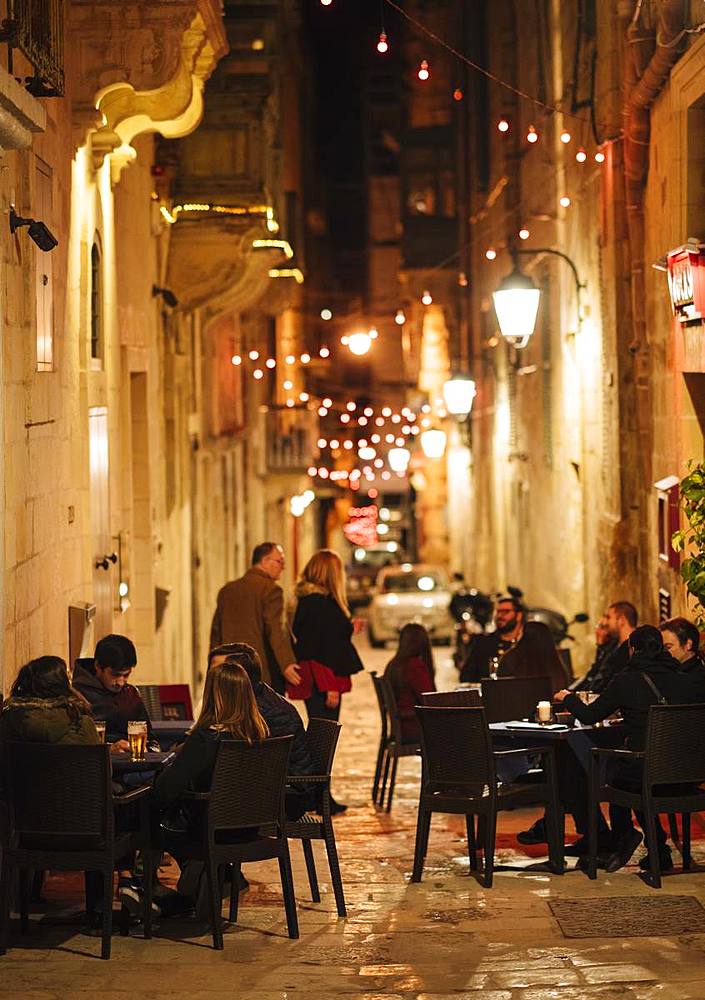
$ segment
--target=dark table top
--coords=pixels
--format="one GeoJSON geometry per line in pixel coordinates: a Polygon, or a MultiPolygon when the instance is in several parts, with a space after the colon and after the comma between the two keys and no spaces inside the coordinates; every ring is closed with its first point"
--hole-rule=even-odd
{"type": "Polygon", "coordinates": [[[111,760],[112,770],[114,775],[144,771],[159,771],[170,762],[174,755],[172,753],[160,752],[147,752],[142,760],[133,760],[129,753],[115,754],[111,755],[111,760]]]}
{"type": "Polygon", "coordinates": [[[573,727],[550,725],[533,724],[510,722],[489,723],[489,729],[493,735],[529,740],[535,742],[565,740],[576,734],[585,734],[591,739],[598,738],[609,730],[609,738],[616,737],[624,738],[624,724],[620,722],[606,722],[600,725],[577,725],[573,727]]]}

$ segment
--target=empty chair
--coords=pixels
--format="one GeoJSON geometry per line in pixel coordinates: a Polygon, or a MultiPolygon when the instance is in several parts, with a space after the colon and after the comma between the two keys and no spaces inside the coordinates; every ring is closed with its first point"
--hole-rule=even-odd
{"type": "Polygon", "coordinates": [[[481,707],[482,703],[479,690],[473,689],[460,689],[462,690],[434,692],[426,692],[422,694],[421,701],[422,705],[440,707],[481,707]]]}
{"type": "Polygon", "coordinates": [[[239,740],[223,739],[219,742],[210,792],[188,792],[183,799],[203,802],[207,806],[202,839],[197,841],[188,834],[165,832],[163,847],[180,860],[195,859],[205,862],[214,948],[223,950],[221,876],[224,866],[233,865],[229,919],[234,923],[237,918],[240,867],[242,863],[272,859],[278,859],[289,935],[298,939],[299,933],[288,843],[284,830],[284,792],[292,736],[285,736],[250,744],[239,740]]]}
{"type": "Polygon", "coordinates": [[[315,770],[315,775],[289,776],[287,780],[289,784],[316,784],[320,792],[320,817],[307,814],[298,821],[287,821],[284,828],[287,838],[301,839],[313,902],[320,902],[320,895],[311,840],[323,840],[325,844],[338,915],[342,917],[347,915],[342,881],[330,808],[330,786],[333,763],[341,726],[338,722],[314,717],[310,719],[306,733],[306,745],[315,770]]]}
{"type": "Polygon", "coordinates": [[[162,713],[160,697],[160,685],[140,685],[138,689],[151,721],[162,721],[163,718],[162,713]]]}
{"type": "Polygon", "coordinates": [[[423,761],[424,765],[419,804],[412,882],[421,881],[433,812],[465,815],[471,873],[478,872],[476,818],[483,817],[483,823],[478,825],[484,849],[484,886],[492,887],[497,811],[542,803],[546,808],[546,820],[549,837],[549,855],[553,871],[562,874],[564,861],[562,816],[557,790],[553,750],[551,746],[527,747],[506,751],[494,751],[484,709],[480,708],[449,708],[419,706],[417,712],[421,727],[423,761]],[[530,753],[541,755],[544,767],[544,781],[527,785],[516,783],[497,789],[496,761],[513,755],[530,753]]]}
{"type": "Polygon", "coordinates": [[[372,798],[373,804],[378,804],[378,796],[380,791],[382,771],[386,756],[386,752],[389,735],[389,720],[380,677],[374,670],[371,674],[380,716],[380,737],[372,789],[372,798]]]}
{"type": "Polygon", "coordinates": [[[162,720],[193,720],[193,711],[189,684],[170,684],[158,686],[158,693],[162,720]]]}
{"type": "Polygon", "coordinates": [[[384,755],[384,763],[378,804],[390,813],[395,787],[398,761],[400,757],[418,756],[420,749],[419,740],[405,741],[402,732],[402,722],[398,709],[394,691],[387,677],[376,678],[379,683],[387,717],[388,731],[384,755]],[[387,798],[385,806],[385,790],[387,798]]]}
{"type": "Polygon", "coordinates": [[[552,699],[553,691],[549,677],[527,677],[525,678],[502,678],[497,680],[483,679],[481,683],[482,701],[488,723],[512,721],[532,716],[539,701],[552,699]]]}
{"type": "Polygon", "coordinates": [[[682,847],[683,871],[691,869],[690,832],[690,817],[693,812],[705,812],[705,791],[698,787],[705,782],[705,705],[654,705],[650,707],[644,752],[592,747],[590,776],[589,877],[595,880],[597,871],[597,811],[601,802],[614,803],[643,814],[649,857],[649,867],[644,880],[654,888],[661,888],[661,876],[656,836],[656,817],[661,813],[682,814],[682,847]],[[644,761],[641,791],[624,790],[604,779],[602,763],[609,761],[644,761]]]}
{"type": "Polygon", "coordinates": [[[23,934],[28,930],[27,870],[95,871],[103,874],[103,917],[101,958],[108,959],[111,953],[113,873],[117,861],[137,849],[141,850],[144,862],[144,937],[151,937],[152,857],[149,844],[148,787],[138,788],[119,796],[113,796],[109,748],[105,745],[61,745],[26,742],[8,742],[3,745],[9,826],[2,849],[2,874],[0,880],[0,955],[5,953],[8,940],[11,874],[20,871],[20,915],[23,934]],[[139,829],[132,832],[116,832],[114,810],[137,802],[141,808],[139,829]]]}

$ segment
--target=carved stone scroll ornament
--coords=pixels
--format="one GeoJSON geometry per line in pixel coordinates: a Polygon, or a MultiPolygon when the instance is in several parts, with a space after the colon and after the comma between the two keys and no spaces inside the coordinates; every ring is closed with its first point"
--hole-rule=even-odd
{"type": "Polygon", "coordinates": [[[203,91],[205,83],[227,48],[219,0],[71,0],[68,43],[76,48],[71,67],[77,146],[89,139],[95,167],[99,167],[106,155],[116,153],[113,174],[136,155],[130,143],[139,134],[152,131],[174,138],[186,135],[198,125],[203,112],[203,91]]]}

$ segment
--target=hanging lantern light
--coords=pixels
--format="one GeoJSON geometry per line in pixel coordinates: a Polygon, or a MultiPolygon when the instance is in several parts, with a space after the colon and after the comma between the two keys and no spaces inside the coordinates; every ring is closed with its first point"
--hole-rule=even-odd
{"type": "Polygon", "coordinates": [[[436,429],[428,429],[422,433],[420,438],[421,446],[425,456],[430,459],[438,459],[442,458],[445,452],[447,436],[444,430],[436,429]]]}
{"type": "Polygon", "coordinates": [[[421,61],[419,69],[417,74],[419,80],[424,81],[428,80],[430,75],[429,65],[428,61],[425,59],[421,61]]]}
{"type": "Polygon", "coordinates": [[[404,447],[396,447],[391,449],[388,454],[388,460],[391,470],[397,473],[405,473],[408,467],[410,459],[410,453],[408,449],[404,447]]]}
{"type": "Polygon", "coordinates": [[[476,383],[468,374],[456,373],[450,379],[446,381],[443,387],[443,395],[447,410],[451,415],[464,418],[470,413],[476,393],[476,383]]]}
{"type": "Polygon", "coordinates": [[[499,287],[493,294],[494,303],[501,334],[514,346],[518,348],[525,347],[534,330],[541,293],[529,276],[523,274],[516,263],[513,272],[504,278],[499,287]]]}

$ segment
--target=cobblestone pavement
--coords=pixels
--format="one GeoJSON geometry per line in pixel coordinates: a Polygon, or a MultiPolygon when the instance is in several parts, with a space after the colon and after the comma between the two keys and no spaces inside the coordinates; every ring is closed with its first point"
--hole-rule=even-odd
{"type": "MultiPolygon", "coordinates": [[[[434,818],[424,881],[418,886],[409,884],[418,788],[418,760],[400,762],[397,796],[391,817],[375,812],[368,799],[379,727],[370,678],[358,675],[342,710],[344,727],[336,770],[335,795],[350,804],[349,812],[335,821],[349,910],[348,919],[338,920],[326,873],[325,855],[316,847],[323,902],[311,904],[299,845],[293,845],[301,939],[287,939],[276,862],[248,866],[251,891],[242,898],[238,925],[227,927],[224,952],[212,952],[207,928],[192,921],[163,921],[152,941],[115,936],[111,962],[98,961],[99,942],[79,933],[76,925],[33,927],[30,937],[21,940],[14,929],[12,950],[0,961],[0,995],[25,1000],[71,1000],[91,995],[110,1000],[178,1000],[243,996],[265,1000],[350,995],[366,1000],[471,1000],[552,1000],[705,998],[705,929],[682,937],[564,939],[547,901],[556,898],[654,897],[631,868],[592,883],[578,871],[559,877],[535,872],[497,871],[494,888],[486,891],[468,876],[462,820],[434,818]]],[[[531,823],[535,813],[505,813],[500,821],[499,862],[529,865],[532,859],[519,850],[511,834],[531,823]]],[[[666,877],[662,894],[693,895],[705,903],[705,872],[666,877]]],[[[51,877],[46,890],[55,910],[58,896],[65,905],[68,891],[77,886],[51,877]]],[[[367,668],[380,669],[390,654],[363,649],[367,668]]],[[[38,922],[46,911],[45,906],[32,915],[38,922]]],[[[452,679],[447,665],[439,674],[452,679]]],[[[699,844],[694,853],[705,861],[699,844]]]]}

